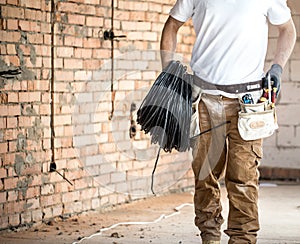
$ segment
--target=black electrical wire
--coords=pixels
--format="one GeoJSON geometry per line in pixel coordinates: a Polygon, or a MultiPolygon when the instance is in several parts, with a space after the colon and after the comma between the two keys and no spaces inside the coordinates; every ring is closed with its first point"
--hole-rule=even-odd
{"type": "Polygon", "coordinates": [[[0,77],[4,78],[5,79],[11,79],[15,78],[18,74],[21,74],[21,70],[19,69],[14,69],[12,70],[0,71],[0,77]]]}

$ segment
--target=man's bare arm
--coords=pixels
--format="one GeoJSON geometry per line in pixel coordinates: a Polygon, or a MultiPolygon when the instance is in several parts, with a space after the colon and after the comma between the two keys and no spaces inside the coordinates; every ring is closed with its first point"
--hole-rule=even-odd
{"type": "Polygon", "coordinates": [[[291,54],[295,44],[296,40],[296,32],[294,24],[292,19],[289,20],[289,21],[284,24],[280,25],[278,25],[279,35],[277,42],[277,47],[276,52],[273,63],[278,64],[283,68],[286,64],[291,54]]]}
{"type": "Polygon", "coordinates": [[[162,33],[161,41],[160,46],[162,65],[164,69],[173,58],[173,53],[175,52],[177,43],[177,33],[179,29],[184,23],[177,20],[169,16],[169,17],[164,26],[162,33]]]}

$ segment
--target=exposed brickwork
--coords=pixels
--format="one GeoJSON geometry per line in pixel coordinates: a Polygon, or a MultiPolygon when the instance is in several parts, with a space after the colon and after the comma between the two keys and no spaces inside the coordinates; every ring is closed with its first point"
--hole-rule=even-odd
{"type": "Polygon", "coordinates": [[[276,180],[295,181],[299,181],[300,179],[300,169],[294,169],[275,167],[261,167],[260,170],[261,175],[261,179],[266,180],[276,180]]]}
{"type": "MultiPolygon", "coordinates": [[[[297,41],[292,55],[285,68],[283,76],[283,83],[281,87],[281,94],[277,108],[278,113],[279,129],[275,135],[265,140],[264,153],[264,159],[262,165],[263,167],[267,167],[299,169],[300,162],[299,157],[300,153],[299,130],[300,119],[297,115],[300,110],[299,104],[300,100],[298,95],[300,91],[300,76],[299,69],[300,61],[300,6],[297,0],[288,0],[288,4],[291,9],[297,32],[297,41]]],[[[270,43],[271,45],[267,57],[267,61],[271,62],[272,56],[276,47],[275,44],[275,39],[278,34],[275,28],[273,26],[270,30],[270,43]]],[[[262,171],[263,176],[265,171],[262,171]]]]}
{"type": "MultiPolygon", "coordinates": [[[[61,215],[70,215],[143,197],[150,192],[150,177],[156,149],[147,150],[149,143],[148,137],[139,132],[134,141],[128,137],[130,103],[121,106],[134,90],[149,86],[156,76],[159,69],[158,50],[161,31],[171,5],[175,1],[114,1],[114,30],[116,35],[127,35],[126,39],[114,43],[115,57],[115,111],[112,121],[107,120],[112,110],[111,99],[111,42],[103,39],[103,31],[111,29],[111,0],[67,1],[54,0],[55,10],[53,17],[54,24],[52,33],[51,1],[43,0],[7,1],[0,1],[1,14],[0,31],[0,71],[20,68],[23,72],[13,79],[0,79],[1,94],[0,99],[0,179],[0,229],[23,225],[28,225],[61,215]],[[50,126],[51,122],[51,80],[54,76],[54,109],[53,132],[50,126]],[[71,185],[55,172],[49,172],[53,152],[57,170],[74,185],[71,185]],[[51,148],[51,136],[52,132],[54,149],[51,148]],[[53,43],[54,57],[50,51],[53,43]]],[[[156,183],[157,190],[167,191],[166,183],[170,180],[166,177],[166,170],[158,169],[156,183]]],[[[133,101],[138,104],[146,93],[145,89],[133,94],[133,101]]],[[[178,47],[188,53],[191,49],[190,43],[184,41],[178,47]]],[[[191,28],[188,24],[182,32],[186,36],[192,35],[191,28]]],[[[160,163],[167,168],[172,160],[165,161],[162,155],[160,163]]],[[[186,165],[180,177],[185,178],[184,173],[190,168],[186,165]]],[[[191,180],[180,186],[186,187],[192,184],[191,180]]]]}
{"type": "MultiPolygon", "coordinates": [[[[104,39],[104,31],[111,29],[111,0],[80,0],[65,1],[53,0],[55,11],[52,17],[50,0],[25,0],[21,1],[1,0],[0,5],[1,14],[0,25],[0,71],[21,68],[22,73],[12,79],[0,79],[0,229],[38,223],[57,216],[66,216],[142,198],[151,194],[150,187],[152,169],[158,148],[150,146],[149,137],[138,130],[134,139],[129,138],[130,117],[136,118],[135,111],[131,115],[131,106],[138,105],[161,69],[159,58],[159,43],[161,32],[171,6],[176,0],[163,1],[159,0],[122,0],[114,1],[114,35],[127,35],[114,42],[114,93],[111,92],[111,42],[104,39]],[[73,184],[66,182],[57,172],[49,172],[52,155],[54,157],[57,171],[73,184]],[[114,97],[114,113],[110,120],[112,109],[112,97],[114,97]],[[53,105],[51,109],[51,88],[53,88],[53,105]],[[54,86],[50,86],[53,76],[54,86]],[[51,121],[55,127],[51,129],[51,121]]],[[[264,166],[279,166],[284,159],[287,167],[299,167],[299,142],[297,138],[299,119],[290,108],[299,108],[299,73],[300,45],[299,41],[284,73],[285,83],[282,88],[283,97],[278,107],[280,123],[282,127],[277,134],[266,142],[264,166]]],[[[187,188],[193,185],[193,177],[190,167],[190,156],[186,154],[172,154],[162,153],[154,180],[154,187],[157,192],[163,192],[187,188]]],[[[180,30],[178,52],[182,54],[184,60],[188,63],[194,39],[194,34],[190,21],[180,30]]],[[[290,4],[300,37],[300,10],[296,0],[291,0],[290,4]]],[[[274,50],[274,39],[277,33],[271,28],[268,62],[274,50]]]]}

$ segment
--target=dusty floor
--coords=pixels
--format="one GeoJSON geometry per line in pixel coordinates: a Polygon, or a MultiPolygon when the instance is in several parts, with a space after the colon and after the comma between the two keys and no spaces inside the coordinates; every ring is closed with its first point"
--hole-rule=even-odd
{"type": "MultiPolygon", "coordinates": [[[[120,222],[137,221],[152,221],[163,214],[167,215],[174,212],[174,208],[185,202],[192,203],[192,193],[183,193],[181,194],[173,194],[165,196],[155,197],[145,200],[136,201],[129,204],[118,206],[111,211],[103,213],[94,212],[64,220],[59,219],[26,230],[22,230],[15,232],[0,232],[0,243],[6,244],[21,243],[50,243],[71,243],[80,240],[82,237],[94,234],[102,228],[107,227],[120,222]]],[[[112,236],[110,243],[113,243],[114,240],[119,240],[119,236],[112,236]]]]}
{"type": "MultiPolygon", "coordinates": [[[[19,243],[23,244],[28,243],[99,243],[107,244],[156,243],[200,243],[199,233],[193,222],[194,215],[192,201],[193,197],[191,193],[181,193],[147,199],[116,207],[114,210],[104,213],[95,212],[62,221],[62,220],[53,221],[24,231],[14,232],[9,233],[5,232],[0,233],[0,243],[6,244],[19,243]],[[139,222],[134,224],[128,223],[118,225],[123,222],[139,222]],[[116,224],[115,228],[109,229],[106,228],[116,224]]],[[[258,239],[258,244],[300,244],[300,184],[285,184],[263,183],[260,188],[260,202],[259,200],[261,229],[258,239]]],[[[223,216],[226,217],[228,213],[228,205],[226,197],[226,190],[222,186],[222,201],[224,209],[223,216]]],[[[228,239],[223,233],[222,238],[222,244],[227,243],[228,239]]],[[[226,221],[222,228],[226,228],[226,221]]]]}

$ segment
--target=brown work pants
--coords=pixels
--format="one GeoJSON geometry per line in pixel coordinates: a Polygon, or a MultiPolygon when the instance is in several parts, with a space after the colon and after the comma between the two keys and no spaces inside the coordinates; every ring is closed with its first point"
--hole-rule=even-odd
{"type": "Polygon", "coordinates": [[[231,121],[229,123],[202,135],[197,139],[197,146],[193,153],[194,157],[192,165],[195,177],[195,193],[194,197],[195,213],[195,223],[201,232],[201,236],[202,240],[220,240],[221,236],[220,228],[224,221],[221,214],[222,208],[220,201],[220,195],[219,180],[225,172],[225,182],[228,194],[229,206],[228,226],[225,232],[230,238],[229,243],[256,243],[257,230],[259,230],[258,211],[257,203],[258,199],[258,180],[259,176],[258,169],[259,162],[262,156],[262,140],[245,141],[240,137],[237,126],[239,106],[238,99],[231,99],[220,96],[215,96],[203,94],[199,106],[199,111],[200,129],[202,132],[225,121],[231,121]]]}

